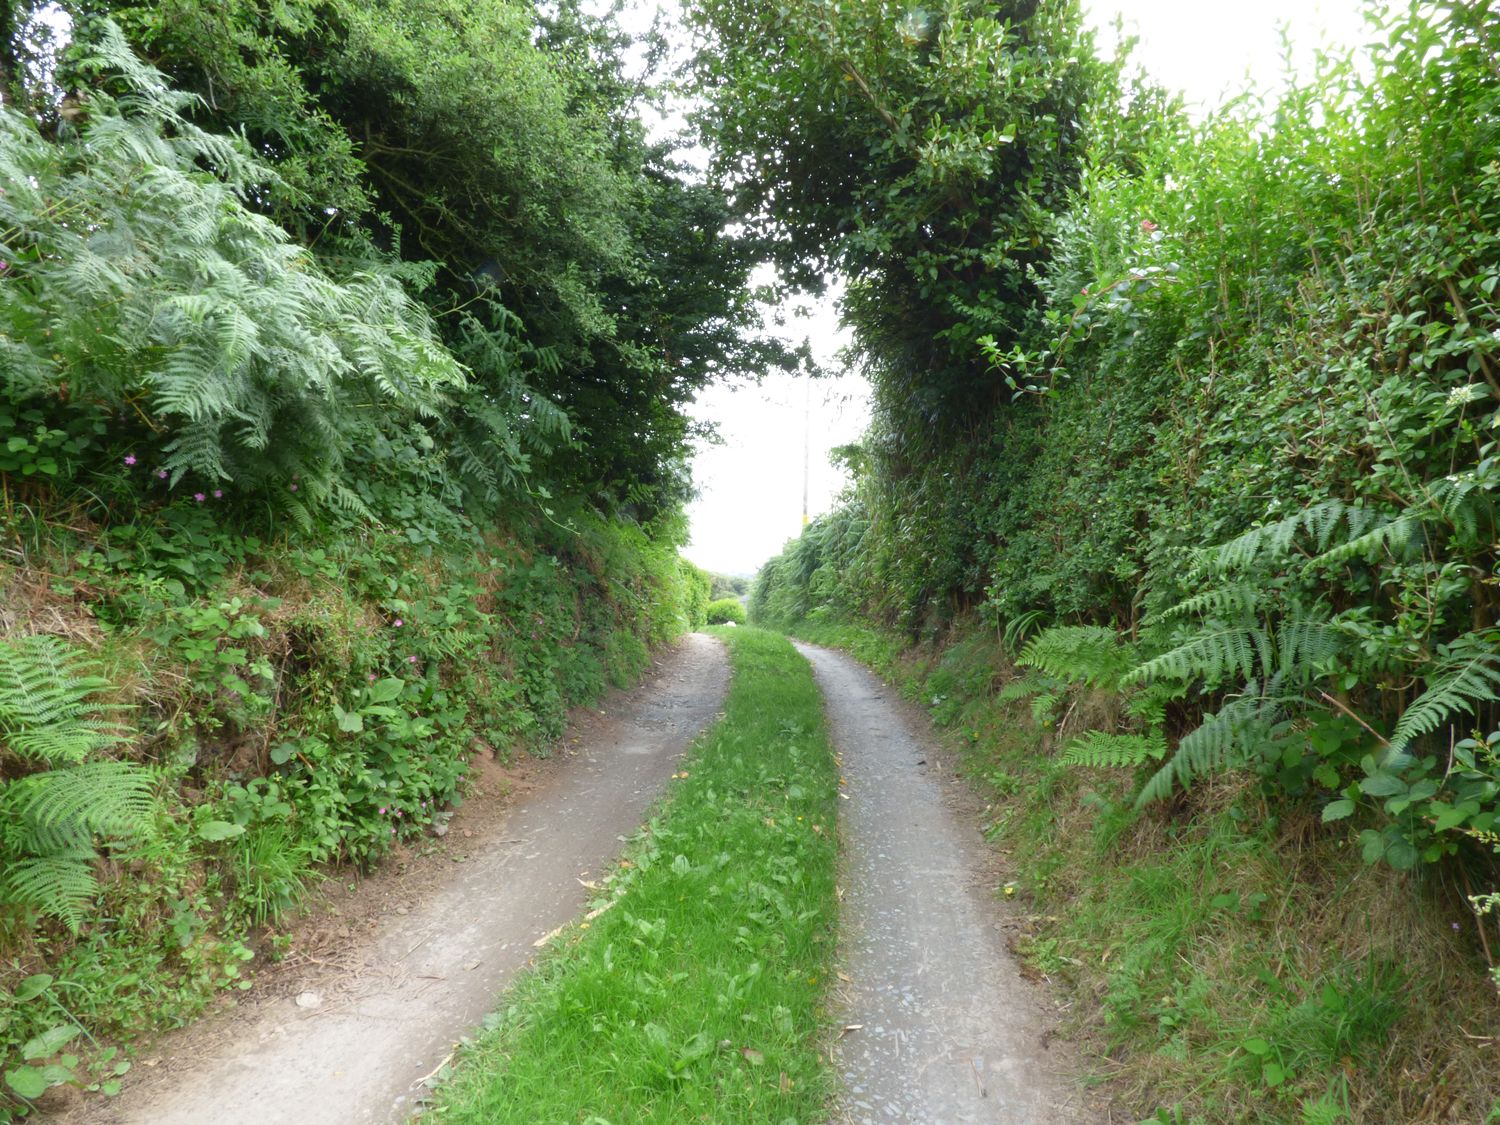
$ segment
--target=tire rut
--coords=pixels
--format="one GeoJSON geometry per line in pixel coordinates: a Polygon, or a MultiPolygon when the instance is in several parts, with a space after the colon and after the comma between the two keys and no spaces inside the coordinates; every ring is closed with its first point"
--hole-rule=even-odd
{"type": "Polygon", "coordinates": [[[841,803],[841,832],[845,850],[840,954],[849,980],[838,1009],[847,1031],[834,1050],[844,1089],[841,1121],[948,1124],[997,1121],[1009,1125],[1082,1125],[1099,1117],[1068,1075],[1069,1061],[1047,1047],[1049,1028],[1038,993],[1020,977],[1001,928],[1005,907],[994,899],[995,880],[983,874],[995,865],[977,830],[955,810],[955,796],[940,781],[936,750],[879,678],[841,653],[799,643],[797,647],[811,661],[824,698],[834,744],[841,755],[847,801],[841,803]]]}
{"type": "Polygon", "coordinates": [[[392,1122],[410,1115],[424,1082],[494,1006],[504,987],[536,955],[535,942],[576,916],[587,897],[581,875],[607,868],[658,798],[683,751],[720,711],[728,686],[728,661],[722,644],[696,633],[663,657],[654,679],[625,698],[606,722],[590,725],[590,736],[542,789],[506,807],[487,839],[449,879],[413,903],[406,916],[389,918],[367,944],[339,960],[350,967],[308,978],[319,999],[316,1010],[302,1010],[291,997],[269,997],[169,1036],[156,1046],[162,1068],[109,1103],[91,1105],[77,1121],[163,1125],[257,1125],[392,1122]]]}

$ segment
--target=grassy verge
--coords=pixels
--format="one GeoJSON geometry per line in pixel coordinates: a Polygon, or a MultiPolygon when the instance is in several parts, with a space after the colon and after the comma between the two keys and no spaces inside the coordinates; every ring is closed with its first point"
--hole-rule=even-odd
{"type": "Polygon", "coordinates": [[[590,917],[565,934],[538,971],[521,982],[489,1032],[467,1050],[438,1097],[436,1111],[446,1122],[519,1122],[811,1122],[823,1119],[831,1084],[817,1048],[822,997],[833,954],[836,772],[811,671],[783,637],[758,630],[725,630],[735,670],[724,717],[689,755],[663,811],[641,831],[590,917]]]}
{"type": "Polygon", "coordinates": [[[248,988],[250,972],[292,950],[290,918],[309,887],[331,871],[346,879],[406,845],[424,847],[461,797],[475,755],[543,754],[566,725],[569,707],[636,680],[649,664],[648,649],[680,631],[688,577],[670,544],[652,542],[640,529],[575,514],[571,533],[547,524],[484,531],[455,519],[419,526],[319,524],[318,531],[262,540],[222,512],[188,502],[99,525],[74,508],[0,510],[0,846],[0,1121],[66,1103],[76,1086],[112,1092],[128,1054],[153,1031],[191,1022],[223,988],[248,988]],[[64,808],[72,809],[65,833],[28,809],[64,808]],[[106,723],[114,737],[94,738],[90,723],[106,723]]]}
{"type": "Polygon", "coordinates": [[[1113,701],[1101,692],[1076,692],[1036,720],[1029,700],[1007,700],[1002,690],[1014,672],[992,632],[968,631],[940,650],[904,649],[900,638],[862,624],[826,620],[794,626],[796,636],[848,648],[928,707],[993,811],[987,834],[1013,865],[1017,898],[1031,909],[1023,953],[1073,1004],[1072,1031],[1098,1058],[1097,1071],[1124,1110],[1140,1118],[1183,1125],[1249,1121],[1277,1123],[1500,1122],[1490,1040],[1497,1010],[1471,917],[1449,875],[1417,877],[1363,864],[1348,826],[1321,824],[1316,813],[1285,802],[1270,803],[1252,777],[1228,777],[1165,805],[1136,810],[1132,800],[1141,780],[1130,771],[1062,764],[1058,752],[1077,732],[1108,723],[1113,701]]]}

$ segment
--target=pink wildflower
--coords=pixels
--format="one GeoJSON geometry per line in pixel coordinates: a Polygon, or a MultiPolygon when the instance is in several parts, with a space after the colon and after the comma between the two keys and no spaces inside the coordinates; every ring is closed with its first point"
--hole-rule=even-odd
{"type": "Polygon", "coordinates": [[[1149,219],[1141,220],[1140,228],[1143,232],[1149,234],[1154,232],[1159,229],[1157,225],[1149,219]]]}
{"type": "Polygon", "coordinates": [[[204,503],[207,497],[203,492],[198,492],[193,495],[194,500],[198,503],[204,503]]]}
{"type": "Polygon", "coordinates": [[[396,618],[393,623],[394,627],[398,628],[403,627],[404,623],[403,619],[399,618],[396,618]]]}
{"type": "Polygon", "coordinates": [[[289,490],[292,492],[298,491],[299,485],[295,483],[291,483],[289,486],[289,490]]]}
{"type": "Polygon", "coordinates": [[[417,655],[410,655],[408,658],[408,663],[415,665],[418,661],[417,655]]]}
{"type": "Polygon", "coordinates": [[[380,815],[385,815],[387,812],[387,807],[383,806],[378,809],[380,815]]]}
{"type": "Polygon", "coordinates": [[[137,457],[133,454],[128,454],[123,458],[124,464],[128,467],[132,467],[137,464],[137,457]]]}
{"type": "Polygon", "coordinates": [[[163,480],[167,479],[169,474],[167,470],[163,468],[158,470],[156,474],[157,478],[163,480]]]}
{"type": "Polygon", "coordinates": [[[218,499],[222,499],[224,494],[222,489],[215,489],[212,494],[213,498],[218,499]]]}

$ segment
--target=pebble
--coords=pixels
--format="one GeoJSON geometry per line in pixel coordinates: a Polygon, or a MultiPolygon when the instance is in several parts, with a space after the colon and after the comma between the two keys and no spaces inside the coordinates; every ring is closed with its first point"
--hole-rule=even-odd
{"type": "Polygon", "coordinates": [[[312,991],[304,991],[297,996],[295,1000],[296,1005],[300,1008],[310,1010],[314,1010],[321,1007],[323,1002],[322,998],[319,993],[312,991]]]}

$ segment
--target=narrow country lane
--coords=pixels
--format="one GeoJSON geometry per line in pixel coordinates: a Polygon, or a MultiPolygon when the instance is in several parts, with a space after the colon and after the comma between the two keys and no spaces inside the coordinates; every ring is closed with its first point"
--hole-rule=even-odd
{"type": "Polygon", "coordinates": [[[310,977],[306,986],[323,999],[314,1010],[304,1010],[290,997],[267,999],[249,1014],[229,1013],[229,1032],[210,1021],[164,1040],[159,1070],[108,1105],[97,1105],[89,1121],[170,1125],[328,1125],[400,1121],[411,1111],[422,1082],[494,1006],[497,995],[534,954],[537,940],[577,915],[587,895],[579,876],[609,866],[666,783],[681,753],[718,713],[728,687],[728,664],[722,644],[696,633],[660,659],[661,667],[648,683],[624,698],[541,790],[509,805],[486,843],[403,916],[389,917],[363,950],[353,950],[337,977],[310,977]]]}
{"type": "Polygon", "coordinates": [[[1019,976],[999,926],[1001,907],[993,901],[994,881],[982,878],[986,858],[978,831],[959,817],[921,732],[876,676],[843,654],[799,643],[798,648],[812,663],[822,692],[835,745],[842,757],[848,800],[841,803],[845,860],[841,950],[845,972],[850,978],[839,1012],[850,1029],[839,1041],[836,1058],[846,1092],[842,1121],[955,1125],[962,1122],[994,1122],[1009,1125],[1084,1125],[1097,1117],[1064,1072],[1065,1062],[1047,1050],[1039,997],[1019,976]]]}

